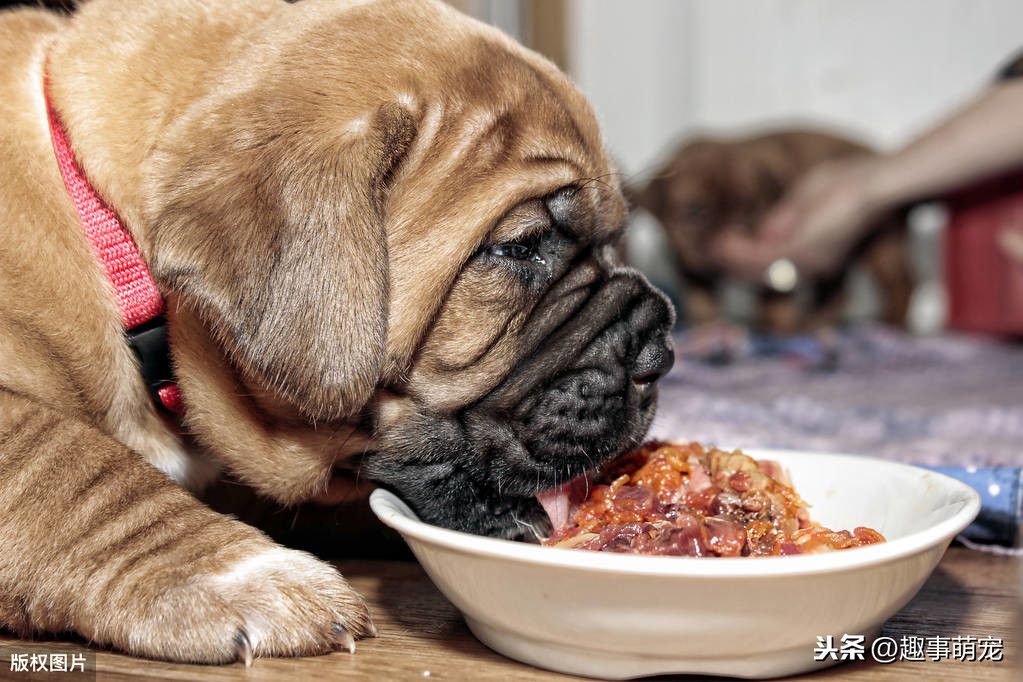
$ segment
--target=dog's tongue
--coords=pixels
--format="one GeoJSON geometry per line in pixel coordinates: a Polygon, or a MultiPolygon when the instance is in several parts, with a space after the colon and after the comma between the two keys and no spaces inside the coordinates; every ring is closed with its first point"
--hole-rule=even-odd
{"type": "Polygon", "coordinates": [[[544,509],[550,519],[552,527],[552,532],[557,532],[567,526],[574,507],[586,497],[589,485],[587,477],[582,475],[548,491],[541,492],[536,495],[537,499],[544,509]]]}

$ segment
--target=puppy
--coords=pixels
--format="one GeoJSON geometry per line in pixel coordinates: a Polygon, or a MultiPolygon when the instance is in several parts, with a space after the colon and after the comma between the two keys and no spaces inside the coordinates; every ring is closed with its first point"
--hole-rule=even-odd
{"type": "Polygon", "coordinates": [[[546,523],[536,497],[640,442],[656,406],[656,381],[672,363],[670,303],[614,255],[626,204],[613,178],[592,111],[571,82],[547,61],[439,2],[421,0],[319,1],[92,0],[70,19],[31,9],[0,14],[0,221],[0,448],[0,627],[19,633],[75,631],[90,640],[141,656],[207,663],[332,651],[375,631],[364,603],[333,568],[309,555],[277,546],[259,531],[201,505],[191,494],[224,471],[278,503],[291,504],[326,494],[336,472],[351,471],[398,491],[427,522],[512,539],[546,523]],[[125,325],[113,286],[88,240],[56,160],[47,105],[88,185],[124,225],[165,301],[170,363],[185,410],[176,416],[153,402],[157,384],[142,375],[153,355],[125,325]]]}
{"type": "MultiPolygon", "coordinates": [[[[737,230],[751,235],[767,212],[805,171],[821,162],[871,152],[864,146],[836,135],[807,130],[786,130],[749,137],[728,139],[696,138],[681,145],[634,200],[654,215],[662,225],[672,247],[674,259],[685,284],[685,302],[691,323],[699,325],[717,321],[721,313],[716,290],[727,274],[713,258],[711,245],[715,237],[726,230],[737,230]]],[[[759,288],[754,322],[765,331],[786,335],[835,325],[841,316],[843,283],[852,265],[861,264],[873,277],[878,288],[884,321],[903,326],[913,283],[906,254],[906,235],[902,222],[889,219],[888,224],[852,254],[836,272],[806,283],[801,290],[785,295],[764,287],[759,288]]]]}

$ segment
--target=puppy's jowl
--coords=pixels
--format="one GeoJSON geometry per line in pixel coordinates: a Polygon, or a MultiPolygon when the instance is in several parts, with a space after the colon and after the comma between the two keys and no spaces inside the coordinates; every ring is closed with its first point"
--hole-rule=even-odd
{"type": "Polygon", "coordinates": [[[314,654],[345,647],[375,629],[361,599],[332,567],[309,555],[277,546],[258,530],[206,508],[190,495],[225,471],[276,502],[294,504],[325,493],[334,470],[351,469],[399,492],[427,521],[474,532],[515,538],[544,523],[536,496],[640,441],[654,410],[656,381],[671,364],[669,304],[639,274],[618,264],[613,250],[626,212],[588,103],[554,66],[499,33],[435,2],[138,1],[93,0],[70,19],[30,9],[0,14],[0,223],[0,542],[0,627],[20,633],[75,631],[96,642],[142,656],[213,663],[257,656],[314,654]],[[161,316],[132,329],[132,296],[107,273],[130,254],[101,259],[79,214],[92,195],[106,206],[152,275],[161,316]],[[171,370],[184,411],[173,415],[153,398],[168,387],[158,371],[161,320],[165,320],[171,370]],[[156,329],[156,341],[140,341],[141,329],[156,329]]]}

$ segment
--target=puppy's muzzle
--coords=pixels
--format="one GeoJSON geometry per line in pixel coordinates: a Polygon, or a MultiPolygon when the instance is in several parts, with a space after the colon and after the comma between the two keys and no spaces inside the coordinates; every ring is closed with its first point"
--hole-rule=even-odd
{"type": "Polygon", "coordinates": [[[425,521],[464,531],[506,537],[530,537],[526,529],[542,528],[547,519],[534,495],[594,469],[640,442],[654,416],[657,382],[670,368],[674,359],[669,333],[675,317],[669,301],[636,271],[591,260],[568,273],[548,291],[520,337],[524,347],[520,361],[491,393],[451,415],[424,410],[381,434],[379,450],[367,454],[363,470],[371,479],[396,491],[425,521]]]}
{"type": "Polygon", "coordinates": [[[669,303],[635,271],[619,268],[589,284],[589,299],[564,320],[555,320],[556,326],[532,354],[523,360],[506,382],[483,401],[482,407],[497,415],[509,407],[514,422],[518,423],[518,437],[540,470],[526,471],[523,480],[560,478],[589,466],[631,444],[639,431],[645,431],[653,410],[657,382],[673,366],[674,354],[668,333],[673,317],[669,303]]]}

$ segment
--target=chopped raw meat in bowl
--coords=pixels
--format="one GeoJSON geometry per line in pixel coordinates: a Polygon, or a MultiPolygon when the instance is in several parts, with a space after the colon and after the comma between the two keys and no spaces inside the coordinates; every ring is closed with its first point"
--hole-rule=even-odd
{"type": "Polygon", "coordinates": [[[772,556],[824,552],[884,542],[884,537],[876,531],[859,525],[852,531],[833,531],[811,522],[806,503],[796,493],[786,472],[778,463],[768,460],[758,461],[738,451],[730,452],[693,443],[649,442],[605,467],[586,493],[583,489],[588,481],[582,477],[558,489],[537,496],[550,517],[553,532],[542,544],[559,547],[638,554],[694,556],[772,556]]]}

